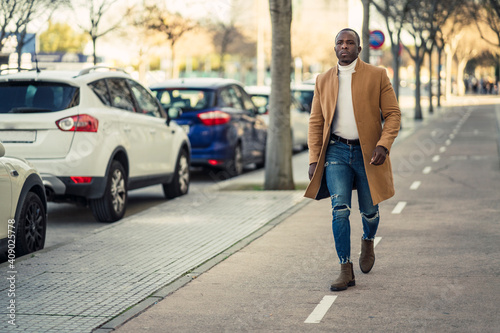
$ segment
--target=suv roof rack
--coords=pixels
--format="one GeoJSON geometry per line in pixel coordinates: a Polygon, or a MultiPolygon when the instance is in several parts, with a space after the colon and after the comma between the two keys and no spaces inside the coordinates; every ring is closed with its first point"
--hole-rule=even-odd
{"type": "Polygon", "coordinates": [[[124,73],[128,73],[126,71],[120,68],[105,66],[94,66],[86,68],[85,68],[80,71],[77,76],[79,76],[87,74],[91,72],[92,71],[96,71],[100,69],[106,69],[110,71],[120,71],[124,73]]]}
{"type": "Polygon", "coordinates": [[[7,68],[1,68],[0,71],[0,75],[4,75],[4,71],[8,73],[5,74],[19,73],[17,72],[28,71],[34,71],[38,69],[34,68],[22,68],[14,67],[11,67],[7,68]]]}

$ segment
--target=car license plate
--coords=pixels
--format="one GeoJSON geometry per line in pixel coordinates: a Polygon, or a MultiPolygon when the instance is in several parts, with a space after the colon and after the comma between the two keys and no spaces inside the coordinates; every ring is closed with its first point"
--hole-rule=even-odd
{"type": "Polygon", "coordinates": [[[181,125],[181,128],[187,133],[189,133],[190,127],[189,125],[181,125]]]}
{"type": "Polygon", "coordinates": [[[36,131],[20,131],[22,130],[15,131],[3,130],[1,131],[0,132],[0,141],[4,143],[31,143],[35,142],[36,138],[36,131]]]}

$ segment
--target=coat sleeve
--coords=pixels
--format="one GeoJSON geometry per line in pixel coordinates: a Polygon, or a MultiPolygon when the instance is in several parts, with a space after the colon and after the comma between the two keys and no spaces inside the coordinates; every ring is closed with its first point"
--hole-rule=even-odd
{"type": "Polygon", "coordinates": [[[324,118],[320,101],[319,76],[316,80],[315,89],[312,103],[311,112],[309,120],[308,137],[309,159],[309,164],[316,163],[318,162],[323,142],[323,136],[324,118]]]}
{"type": "Polygon", "coordinates": [[[395,139],[400,129],[401,113],[395,93],[385,70],[381,72],[381,84],[380,107],[384,121],[381,137],[377,143],[377,146],[382,146],[390,150],[395,139]]]}

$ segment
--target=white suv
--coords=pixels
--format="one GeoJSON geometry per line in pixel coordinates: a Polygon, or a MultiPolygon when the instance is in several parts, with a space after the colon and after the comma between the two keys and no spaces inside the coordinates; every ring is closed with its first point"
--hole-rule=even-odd
{"type": "Polygon", "coordinates": [[[163,184],[165,196],[171,198],[188,193],[189,184],[190,146],[186,133],[172,119],[148,90],[124,72],[108,68],[93,67],[76,72],[39,71],[25,72],[0,76],[0,139],[11,155],[24,158],[34,164],[41,174],[49,201],[78,201],[89,205],[96,219],[103,222],[113,222],[123,217],[126,207],[128,190],[155,184],[163,184]]]}

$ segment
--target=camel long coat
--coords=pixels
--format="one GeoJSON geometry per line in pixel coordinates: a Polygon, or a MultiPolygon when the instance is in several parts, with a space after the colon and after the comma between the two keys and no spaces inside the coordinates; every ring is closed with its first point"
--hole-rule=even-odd
{"type": "MultiPolygon", "coordinates": [[[[373,203],[375,205],[393,196],[395,192],[394,188],[391,164],[389,154],[383,164],[378,166],[370,164],[371,157],[376,146],[380,145],[390,150],[400,128],[401,114],[395,94],[385,69],[369,65],[358,58],[352,78],[352,94],[354,114],[358,131],[364,163],[373,203]],[[380,111],[385,121],[383,128],[381,123],[380,111]]],[[[334,67],[317,77],[309,124],[308,140],[309,150],[309,163],[318,162],[315,172],[305,193],[305,197],[319,200],[330,196],[326,184],[324,173],[325,156],[329,141],[332,123],[336,107],[339,88],[338,67],[334,67]]]]}

